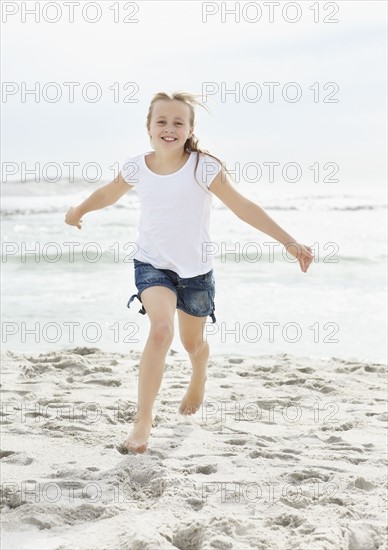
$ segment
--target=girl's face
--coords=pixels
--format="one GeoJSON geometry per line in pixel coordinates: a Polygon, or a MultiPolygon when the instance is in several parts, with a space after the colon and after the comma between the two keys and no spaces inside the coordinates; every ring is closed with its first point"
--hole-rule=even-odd
{"type": "Polygon", "coordinates": [[[155,104],[153,108],[150,126],[148,133],[151,138],[154,149],[176,150],[184,147],[186,141],[192,134],[192,128],[190,128],[190,109],[188,105],[178,100],[158,100],[155,104]]]}

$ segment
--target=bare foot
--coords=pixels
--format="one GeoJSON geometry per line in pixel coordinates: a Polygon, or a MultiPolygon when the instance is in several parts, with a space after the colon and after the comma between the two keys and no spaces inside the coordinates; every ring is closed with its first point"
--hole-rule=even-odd
{"type": "Polygon", "coordinates": [[[184,415],[188,415],[195,414],[198,410],[202,404],[205,390],[205,385],[207,378],[206,374],[194,377],[192,378],[186,393],[181,402],[179,409],[179,413],[184,415]]]}
{"type": "Polygon", "coordinates": [[[149,436],[152,426],[152,419],[142,420],[138,420],[135,418],[133,429],[128,437],[117,449],[121,454],[126,454],[130,452],[137,453],[144,453],[147,449],[147,445],[149,436]]]}

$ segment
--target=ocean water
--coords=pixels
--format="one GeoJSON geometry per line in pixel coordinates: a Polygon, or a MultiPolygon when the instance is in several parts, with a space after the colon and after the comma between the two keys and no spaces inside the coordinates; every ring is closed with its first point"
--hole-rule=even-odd
{"type": "MultiPolygon", "coordinates": [[[[211,226],[212,243],[209,249],[214,256],[216,324],[208,317],[205,334],[213,354],[250,354],[292,353],[312,357],[339,357],[349,360],[386,361],[387,302],[386,197],[384,188],[354,189],[350,187],[294,184],[262,185],[244,183],[238,185],[238,190],[262,206],[271,217],[297,240],[314,248],[315,258],[307,273],[303,273],[295,259],[285,257],[281,247],[271,238],[241,221],[214,196],[211,226]]],[[[135,299],[129,310],[125,304],[135,292],[132,257],[139,218],[139,204],[136,191],[132,190],[111,207],[85,215],[81,231],[64,223],[66,209],[84,200],[97,186],[77,180],[73,183],[3,183],[2,202],[2,349],[28,352],[82,346],[94,346],[107,350],[125,352],[131,349],[143,350],[149,327],[148,317],[137,313],[142,305],[135,299]]],[[[173,349],[183,351],[176,314],[173,349]]]]}

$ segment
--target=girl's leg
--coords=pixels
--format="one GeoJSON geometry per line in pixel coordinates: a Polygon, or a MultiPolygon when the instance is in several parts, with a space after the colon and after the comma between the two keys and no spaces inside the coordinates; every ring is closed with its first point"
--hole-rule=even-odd
{"type": "Polygon", "coordinates": [[[140,362],[138,384],[138,409],[135,416],[133,430],[123,445],[126,449],[137,452],[145,452],[152,425],[152,409],[162,381],[165,367],[165,358],[173,340],[174,332],[174,317],[177,300],[176,295],[173,290],[163,286],[153,286],[144,290],[141,295],[142,302],[150,320],[151,325],[149,334],[140,362]]]}
{"type": "Polygon", "coordinates": [[[203,339],[203,332],[207,317],[196,317],[188,314],[179,309],[178,310],[179,327],[180,337],[183,345],[189,355],[192,366],[192,374],[190,383],[187,391],[180,404],[179,411],[182,414],[193,414],[199,409],[202,404],[207,376],[207,363],[209,356],[209,344],[203,339]]]}

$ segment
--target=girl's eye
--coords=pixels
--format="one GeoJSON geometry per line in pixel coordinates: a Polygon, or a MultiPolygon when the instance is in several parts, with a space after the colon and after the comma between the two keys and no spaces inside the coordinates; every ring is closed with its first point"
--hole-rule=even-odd
{"type": "MultiPolygon", "coordinates": [[[[165,122],[163,121],[158,121],[158,124],[162,124],[165,122]]],[[[180,125],[184,125],[182,123],[179,122],[176,124],[180,125]]]]}

